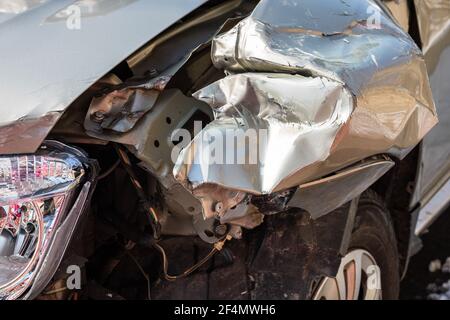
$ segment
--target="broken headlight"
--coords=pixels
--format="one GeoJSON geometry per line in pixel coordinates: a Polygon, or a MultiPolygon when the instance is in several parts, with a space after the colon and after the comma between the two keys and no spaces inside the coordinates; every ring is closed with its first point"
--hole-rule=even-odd
{"type": "Polygon", "coordinates": [[[79,185],[85,174],[85,170],[82,161],[84,155],[79,151],[56,142],[48,142],[32,155],[0,156],[0,299],[13,299],[18,298],[25,293],[32,283],[38,270],[44,259],[47,251],[52,243],[54,234],[65,218],[72,204],[79,185]]]}

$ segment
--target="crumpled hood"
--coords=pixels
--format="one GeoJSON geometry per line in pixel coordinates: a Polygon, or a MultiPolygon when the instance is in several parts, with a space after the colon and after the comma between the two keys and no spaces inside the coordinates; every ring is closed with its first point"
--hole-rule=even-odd
{"type": "MultiPolygon", "coordinates": [[[[175,178],[200,198],[205,194],[209,197],[211,185],[260,196],[275,193],[313,181],[375,155],[389,154],[402,159],[436,125],[438,121],[425,63],[421,51],[410,37],[375,0],[318,1],[314,0],[262,0],[249,17],[241,21],[233,28],[216,36],[212,43],[212,59],[216,68],[225,70],[228,75],[194,94],[196,98],[209,104],[215,111],[215,120],[207,125],[181,153],[174,170],[175,178]],[[241,138],[242,143],[229,147],[239,132],[253,138],[248,144],[241,138]],[[226,141],[224,148],[215,145],[215,141],[226,141]]],[[[207,201],[225,203],[222,198],[207,201]]]]}
{"type": "Polygon", "coordinates": [[[0,0],[0,154],[21,153],[34,152],[56,123],[66,108],[80,95],[99,79],[135,51],[175,22],[208,0],[80,0],[0,0]],[[81,27],[77,30],[76,18],[78,10],[81,14],[81,27]]]}

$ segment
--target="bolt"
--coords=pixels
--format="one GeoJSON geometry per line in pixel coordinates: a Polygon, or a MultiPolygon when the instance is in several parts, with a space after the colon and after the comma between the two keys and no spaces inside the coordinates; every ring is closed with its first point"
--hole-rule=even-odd
{"type": "Polygon", "coordinates": [[[104,112],[102,111],[98,111],[94,112],[91,116],[92,121],[99,123],[100,123],[104,120],[106,116],[104,112]]]}
{"type": "Polygon", "coordinates": [[[221,214],[223,212],[224,206],[222,202],[217,202],[215,206],[215,209],[216,213],[221,214]]]}

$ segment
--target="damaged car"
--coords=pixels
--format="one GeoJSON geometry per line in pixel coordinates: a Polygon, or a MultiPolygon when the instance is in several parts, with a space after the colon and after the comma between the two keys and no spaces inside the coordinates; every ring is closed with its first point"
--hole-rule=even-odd
{"type": "Polygon", "coordinates": [[[409,260],[421,248],[420,236],[446,207],[450,199],[450,100],[447,93],[450,82],[450,0],[163,0],[0,0],[0,299],[76,300],[81,299],[258,299],[373,300],[398,298],[400,282],[407,269],[409,260]]]}

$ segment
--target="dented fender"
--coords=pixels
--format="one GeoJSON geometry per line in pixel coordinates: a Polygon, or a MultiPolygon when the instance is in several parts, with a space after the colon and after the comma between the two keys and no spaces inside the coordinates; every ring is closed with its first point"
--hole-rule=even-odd
{"type": "Polygon", "coordinates": [[[61,0],[36,0],[32,1],[1,1],[0,6],[0,65],[0,154],[34,153],[71,103],[106,74],[141,47],[177,21],[207,2],[207,0],[168,0],[163,2],[156,0],[107,0],[85,1],[61,0]],[[79,12],[80,25],[70,26],[71,18],[79,12]]]}
{"type": "MultiPolygon", "coordinates": [[[[249,17],[243,20],[230,30],[216,36],[212,45],[212,59],[215,66],[225,71],[226,77],[193,94],[196,98],[209,104],[215,113],[215,119],[181,152],[174,170],[174,177],[194,194],[206,186],[216,185],[225,190],[242,192],[255,197],[276,193],[314,181],[375,155],[385,154],[400,157],[408,153],[438,121],[425,64],[421,51],[410,37],[379,2],[370,0],[327,1],[303,0],[276,1],[262,0],[249,17]],[[256,132],[256,138],[247,143],[252,132],[256,132]],[[235,138],[236,132],[241,132],[245,139],[235,138]],[[255,145],[257,149],[257,161],[253,161],[255,145]],[[219,143],[233,140],[238,144],[219,143]],[[226,161],[240,157],[243,161],[226,161]]],[[[201,200],[209,206],[220,201],[212,194],[207,202],[203,191],[201,200]]],[[[352,183],[355,190],[364,181],[355,178],[352,183]]],[[[222,220],[224,213],[218,213],[222,220]]],[[[212,210],[204,207],[204,212],[212,210]]]]}

